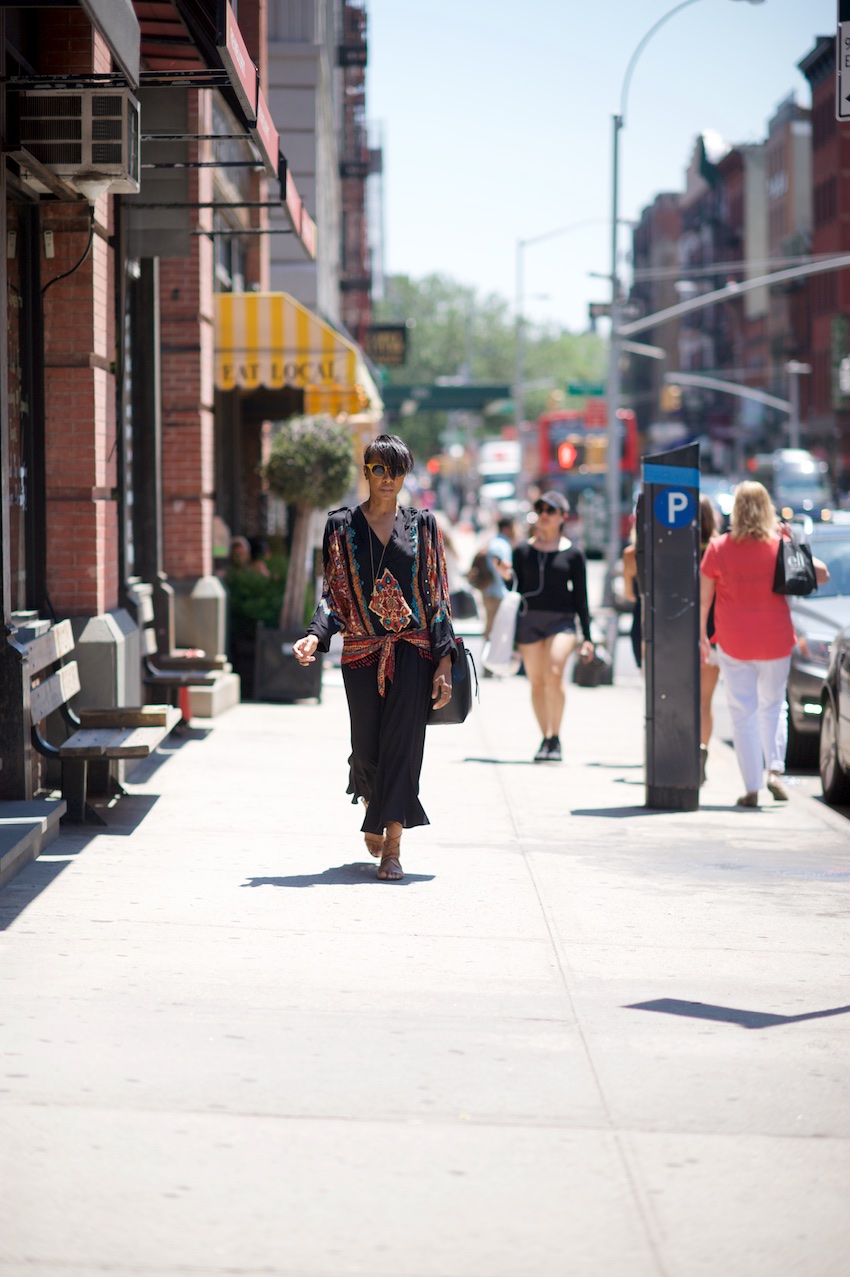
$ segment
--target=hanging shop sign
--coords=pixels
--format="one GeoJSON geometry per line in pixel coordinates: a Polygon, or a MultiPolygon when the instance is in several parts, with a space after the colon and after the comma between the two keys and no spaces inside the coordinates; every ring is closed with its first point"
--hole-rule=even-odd
{"type": "Polygon", "coordinates": [[[258,73],[238,24],[229,0],[219,0],[216,46],[223,65],[227,71],[236,95],[249,123],[257,120],[258,73]]]}
{"type": "Polygon", "coordinates": [[[400,366],[406,364],[407,352],[408,329],[405,324],[397,325],[382,325],[370,325],[366,331],[365,352],[374,363],[386,366],[400,366]]]}

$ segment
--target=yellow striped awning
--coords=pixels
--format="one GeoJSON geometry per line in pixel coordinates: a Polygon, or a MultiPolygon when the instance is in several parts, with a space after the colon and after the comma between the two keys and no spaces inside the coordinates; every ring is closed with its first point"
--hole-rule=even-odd
{"type": "Polygon", "coordinates": [[[382,411],[383,405],[379,393],[357,347],[287,293],[216,293],[215,297],[215,385],[222,390],[290,387],[303,390],[305,414],[328,413],[334,415],[382,411]]]}

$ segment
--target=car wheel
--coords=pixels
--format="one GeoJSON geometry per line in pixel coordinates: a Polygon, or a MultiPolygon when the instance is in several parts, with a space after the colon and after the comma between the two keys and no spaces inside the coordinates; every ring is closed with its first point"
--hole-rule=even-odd
{"type": "Polygon", "coordinates": [[[788,733],[785,764],[788,771],[796,771],[816,768],[818,764],[818,737],[817,732],[807,733],[800,732],[794,725],[789,706],[788,715],[788,733]]]}
{"type": "Polygon", "coordinates": [[[831,700],[827,700],[824,706],[821,725],[819,765],[823,794],[826,801],[834,806],[850,802],[850,773],[844,770],[838,757],[837,724],[835,710],[831,700]]]}

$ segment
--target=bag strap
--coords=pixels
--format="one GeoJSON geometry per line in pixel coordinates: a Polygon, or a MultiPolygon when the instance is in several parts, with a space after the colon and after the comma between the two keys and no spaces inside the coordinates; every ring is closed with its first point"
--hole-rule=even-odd
{"type": "Polygon", "coordinates": [[[463,655],[467,662],[472,668],[475,685],[475,695],[476,699],[480,704],[480,693],[479,682],[476,665],[471,651],[463,642],[462,638],[456,638],[457,646],[459,653],[463,655]]]}

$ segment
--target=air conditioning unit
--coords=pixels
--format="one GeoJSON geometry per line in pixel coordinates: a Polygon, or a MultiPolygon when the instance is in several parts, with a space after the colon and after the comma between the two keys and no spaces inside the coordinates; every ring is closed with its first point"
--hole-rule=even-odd
{"type": "Polygon", "coordinates": [[[82,89],[21,92],[18,99],[20,145],[42,164],[65,181],[85,193],[92,183],[108,180],[112,193],[138,193],[140,186],[140,126],[139,103],[128,89],[82,89]]]}

